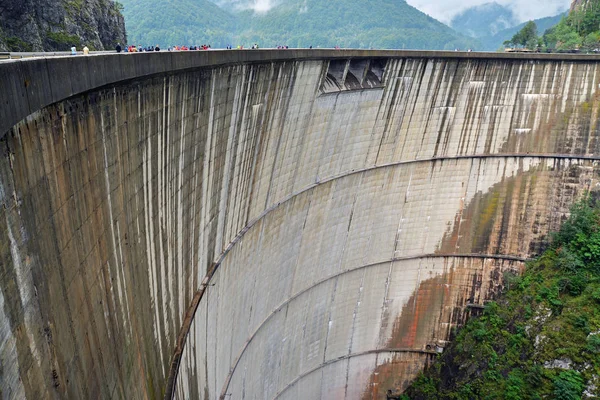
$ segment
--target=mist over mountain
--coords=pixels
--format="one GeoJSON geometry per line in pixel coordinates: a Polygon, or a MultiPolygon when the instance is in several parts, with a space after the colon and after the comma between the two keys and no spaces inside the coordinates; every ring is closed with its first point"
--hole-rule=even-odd
{"type": "MultiPolygon", "coordinates": [[[[451,21],[450,26],[457,31],[466,35],[476,38],[481,44],[478,50],[496,51],[502,46],[503,42],[510,38],[526,25],[527,21],[521,22],[510,7],[495,2],[491,2],[469,8],[456,15],[451,21]]],[[[540,34],[560,22],[561,17],[567,14],[565,12],[554,16],[536,19],[534,20],[540,34]]]]}
{"type": "Polygon", "coordinates": [[[159,44],[163,47],[178,44],[198,44],[209,43],[214,47],[223,47],[228,44],[249,46],[256,42],[262,47],[273,47],[279,45],[287,45],[291,47],[327,47],[364,48],[447,49],[477,47],[477,41],[456,32],[447,26],[421,12],[404,1],[392,0],[382,0],[375,3],[356,0],[224,0],[172,0],[168,3],[160,0],[121,0],[129,37],[132,42],[145,44],[159,44]]]}
{"type": "Polygon", "coordinates": [[[452,18],[467,9],[492,1],[494,1],[512,11],[519,23],[534,19],[538,19],[559,14],[569,9],[572,0],[408,0],[409,4],[417,8],[427,14],[445,23],[450,24],[452,18]]]}
{"type": "Polygon", "coordinates": [[[476,38],[487,36],[494,35],[500,31],[510,28],[519,24],[519,20],[510,8],[501,5],[495,2],[491,2],[469,8],[456,15],[450,22],[450,26],[457,31],[469,36],[476,38]]]}
{"type": "Polygon", "coordinates": [[[458,47],[469,47],[472,42],[458,34],[439,22],[405,3],[392,0],[379,1],[376,6],[368,2],[353,0],[340,0],[324,2],[320,0],[288,0],[264,13],[254,13],[248,10],[241,14],[239,39],[243,41],[258,41],[264,43],[275,43],[289,44],[295,47],[312,46],[332,47],[336,45],[355,48],[402,48],[425,49],[452,49],[458,47]]]}
{"type": "MultiPolygon", "coordinates": [[[[504,41],[509,40],[527,24],[527,21],[499,32],[494,35],[478,38],[482,44],[482,48],[487,50],[494,51],[501,47],[504,41]]],[[[558,24],[565,15],[566,17],[567,12],[558,15],[534,20],[537,26],[538,34],[542,34],[547,30],[558,24]]]]}
{"type": "Polygon", "coordinates": [[[213,2],[224,9],[241,10],[251,10],[255,12],[266,12],[278,5],[282,4],[283,0],[214,0],[213,2]]]}

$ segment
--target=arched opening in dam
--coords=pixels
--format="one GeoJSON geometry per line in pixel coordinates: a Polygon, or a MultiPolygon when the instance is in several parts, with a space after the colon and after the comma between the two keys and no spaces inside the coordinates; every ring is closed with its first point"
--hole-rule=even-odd
{"type": "Polygon", "coordinates": [[[522,270],[524,261],[543,248],[548,231],[558,228],[572,201],[598,184],[599,57],[593,56],[378,51],[256,50],[116,55],[15,61],[0,64],[2,144],[0,148],[0,381],[2,394],[10,398],[385,399],[387,390],[400,391],[447,344],[453,329],[501,289],[504,272],[522,270]]]}

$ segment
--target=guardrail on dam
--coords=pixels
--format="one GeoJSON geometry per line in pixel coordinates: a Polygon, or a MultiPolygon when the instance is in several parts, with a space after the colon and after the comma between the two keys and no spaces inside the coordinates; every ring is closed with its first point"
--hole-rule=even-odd
{"type": "Polygon", "coordinates": [[[524,260],[542,249],[548,230],[557,228],[575,197],[598,185],[600,58],[593,56],[373,51],[271,50],[132,54],[12,61],[0,63],[0,238],[0,392],[7,398],[108,398],[303,399],[334,398],[385,399],[387,389],[401,390],[446,344],[452,328],[500,289],[503,272],[521,270],[524,260]]]}

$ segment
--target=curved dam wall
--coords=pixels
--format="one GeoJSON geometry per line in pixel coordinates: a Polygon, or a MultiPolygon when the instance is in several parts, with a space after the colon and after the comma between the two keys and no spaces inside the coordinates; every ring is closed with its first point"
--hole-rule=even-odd
{"type": "Polygon", "coordinates": [[[162,398],[171,376],[168,397],[209,399],[340,398],[381,399],[388,389],[399,390],[447,343],[451,330],[500,289],[504,271],[520,271],[524,260],[542,249],[549,229],[556,229],[575,198],[598,185],[598,123],[600,71],[595,57],[571,57],[364,51],[234,51],[119,55],[25,61],[0,65],[3,108],[0,171],[0,391],[8,398],[162,398]]]}

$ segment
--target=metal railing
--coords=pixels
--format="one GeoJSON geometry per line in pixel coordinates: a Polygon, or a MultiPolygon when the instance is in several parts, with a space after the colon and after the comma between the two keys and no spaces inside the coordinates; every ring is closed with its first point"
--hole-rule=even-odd
{"type": "MultiPolygon", "coordinates": [[[[53,52],[0,52],[0,61],[7,60],[42,57],[64,57],[72,55],[70,51],[57,51],[53,52]]],[[[97,54],[102,54],[117,53],[113,50],[108,51],[90,51],[90,55],[97,54]]],[[[77,51],[77,55],[83,55],[83,51],[77,51]]]]}

